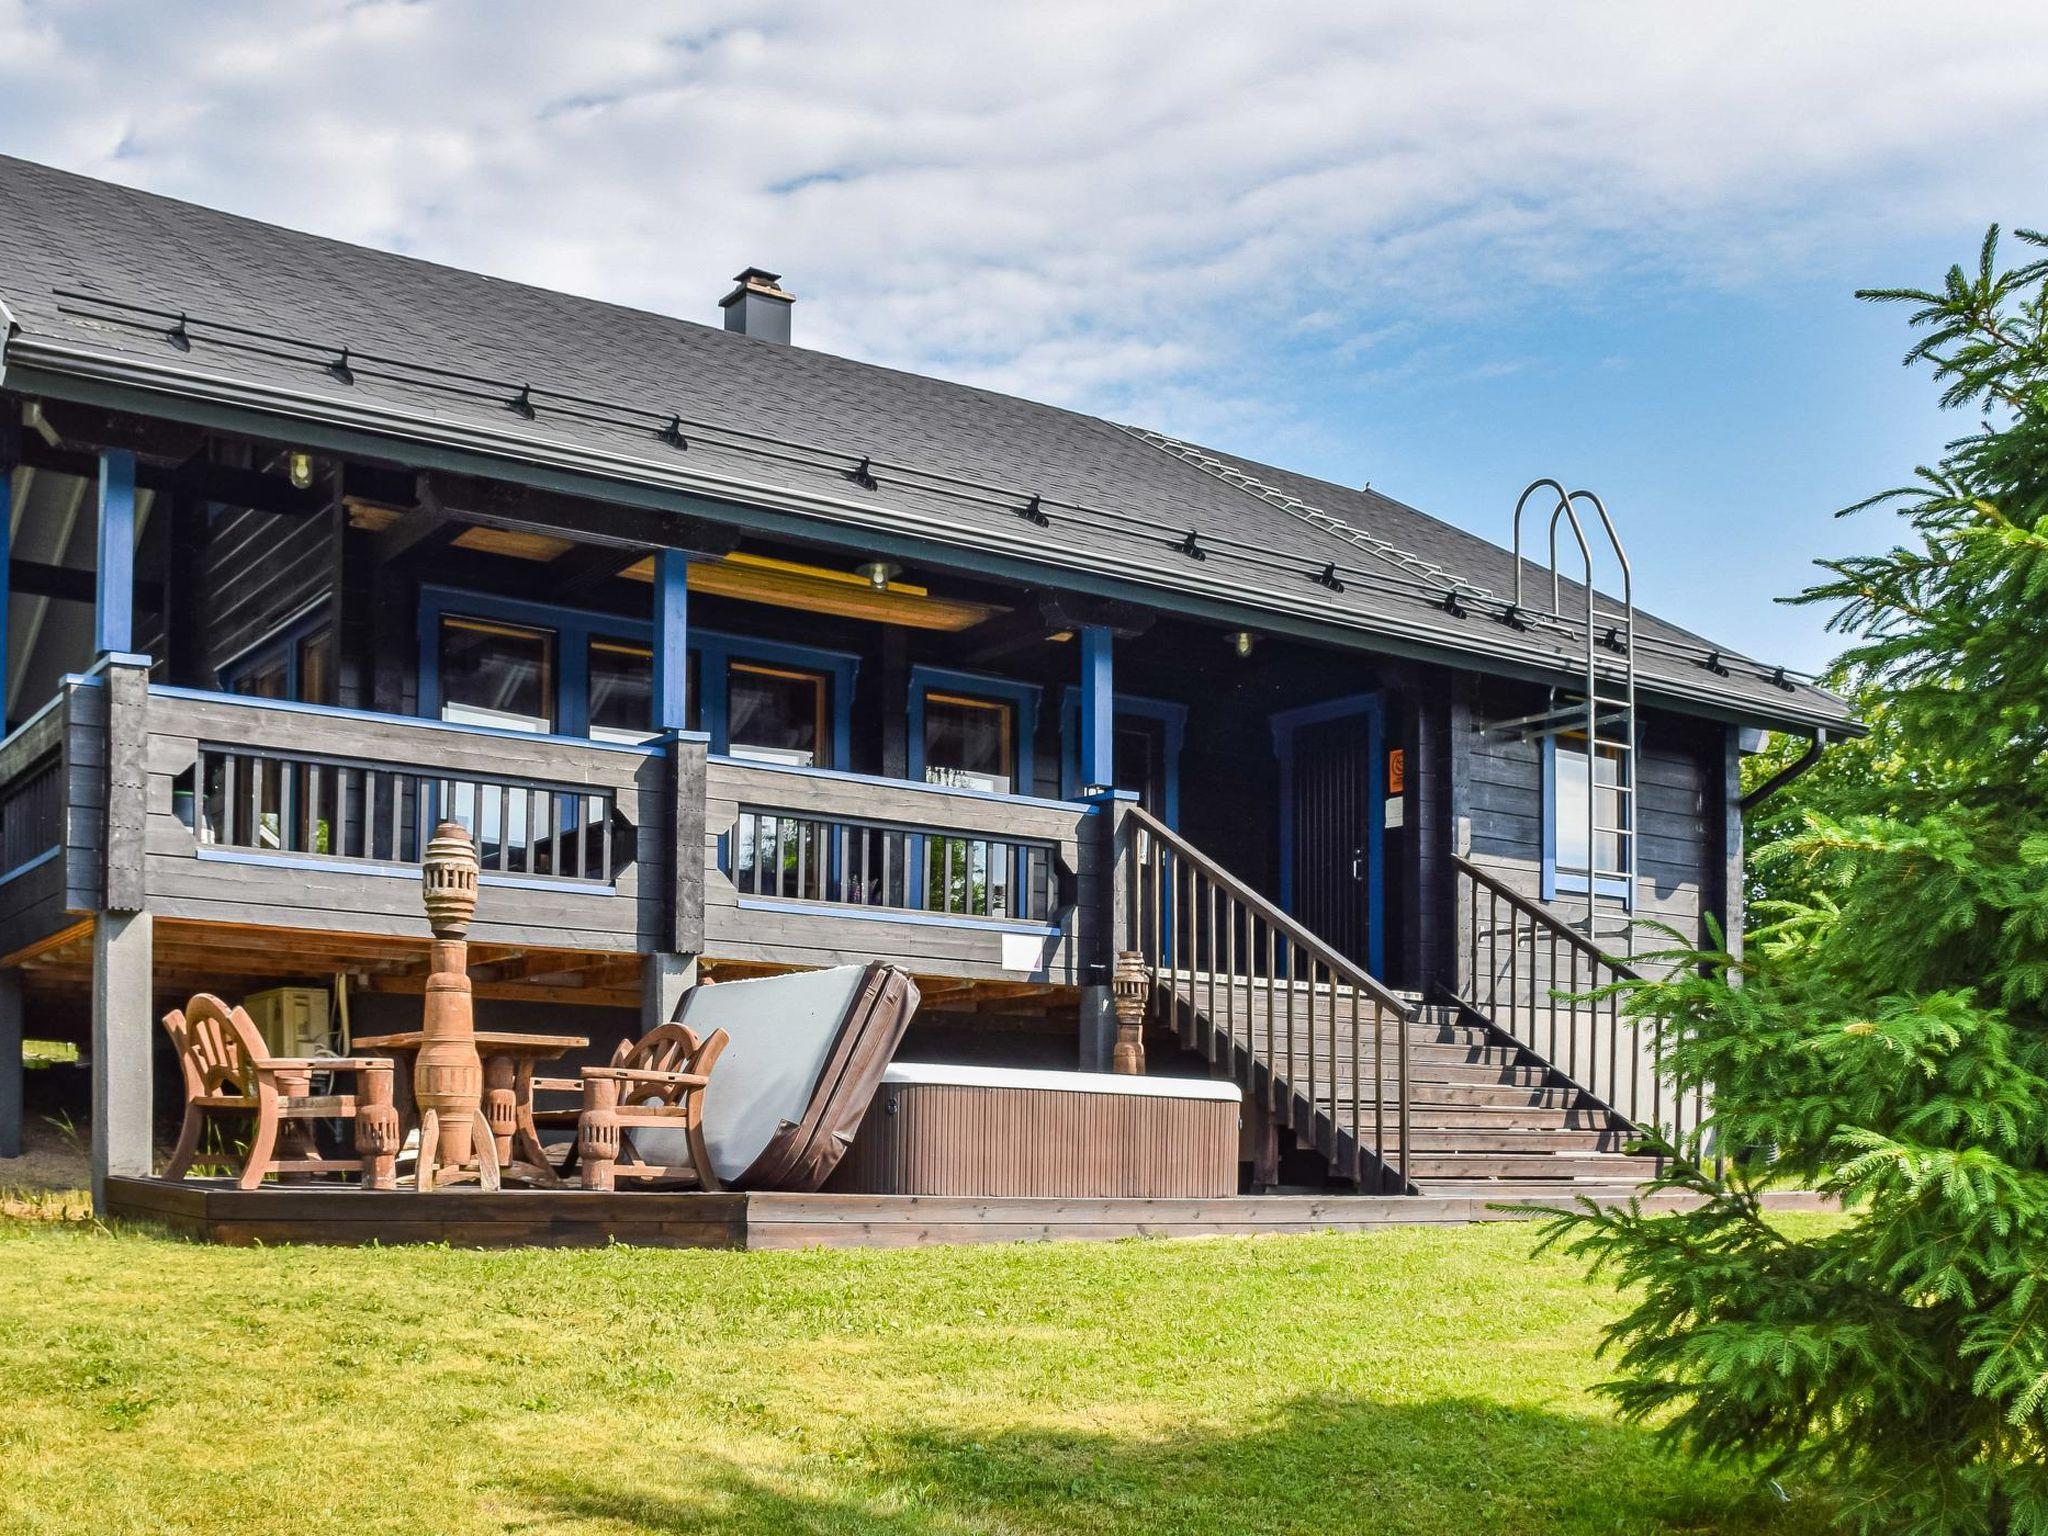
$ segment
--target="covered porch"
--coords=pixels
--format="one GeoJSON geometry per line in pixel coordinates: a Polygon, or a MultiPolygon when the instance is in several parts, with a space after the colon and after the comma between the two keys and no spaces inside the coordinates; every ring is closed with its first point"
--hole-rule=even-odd
{"type": "MultiPolygon", "coordinates": [[[[73,1039],[92,1063],[106,1166],[145,1172],[170,1072],[152,1021],[194,990],[326,992],[331,1045],[415,1011],[426,962],[408,883],[435,820],[453,815],[476,834],[493,899],[476,955],[479,1013],[493,1026],[539,1028],[569,1008],[613,1038],[664,1016],[693,983],[880,957],[904,966],[926,992],[919,1047],[941,1059],[1069,1070],[1110,1065],[1109,963],[1117,947],[1112,809],[1129,803],[1217,849],[1276,905],[1299,906],[1360,965],[1399,976],[1421,965],[1410,869],[1421,844],[1401,798],[1419,668],[1078,591],[1052,591],[944,560],[909,566],[861,545],[766,535],[518,486],[245,440],[51,403],[11,436],[5,746],[0,748],[0,1031],[73,1039]]],[[[1184,1046],[1167,1028],[1152,1043],[1168,1059],[1184,1046]]]]}

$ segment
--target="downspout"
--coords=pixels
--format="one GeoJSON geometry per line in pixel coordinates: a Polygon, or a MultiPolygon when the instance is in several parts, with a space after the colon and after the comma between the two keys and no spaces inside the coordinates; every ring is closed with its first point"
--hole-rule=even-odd
{"type": "Polygon", "coordinates": [[[1737,809],[1744,813],[1798,779],[1817,763],[1829,743],[1828,734],[1826,728],[1816,728],[1815,734],[1806,750],[1795,760],[1738,800],[1737,809]]]}
{"type": "Polygon", "coordinates": [[[4,300],[0,300],[0,385],[4,385],[7,368],[9,343],[20,328],[4,300]]]}

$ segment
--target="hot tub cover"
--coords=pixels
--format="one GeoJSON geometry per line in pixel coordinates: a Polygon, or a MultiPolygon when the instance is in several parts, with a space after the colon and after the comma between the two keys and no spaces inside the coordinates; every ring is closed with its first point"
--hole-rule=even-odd
{"type": "MultiPolygon", "coordinates": [[[[737,1188],[805,1192],[820,1188],[848,1147],[919,1003],[919,992],[905,971],[879,963],[698,986],[688,995],[680,1020],[701,1035],[722,1027],[730,1037],[704,1096],[704,1133],[719,1180],[737,1188]]],[[[636,1146],[650,1162],[668,1162],[683,1154],[680,1132],[636,1131],[636,1146]]]]}

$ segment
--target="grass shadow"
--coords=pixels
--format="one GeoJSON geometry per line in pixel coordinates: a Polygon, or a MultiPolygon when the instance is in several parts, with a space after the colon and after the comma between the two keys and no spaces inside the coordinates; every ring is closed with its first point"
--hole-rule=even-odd
{"type": "Polygon", "coordinates": [[[1280,1403],[1260,1423],[1241,1432],[1181,1431],[1161,1436],[1034,1428],[976,1435],[916,1425],[844,1445],[809,1445],[773,1477],[725,1462],[696,1463],[679,1447],[676,1485],[665,1488],[607,1482],[582,1466],[524,1481],[512,1491],[552,1518],[635,1532],[743,1531],[921,1536],[960,1532],[1375,1532],[1401,1536],[1702,1531],[1800,1533],[1825,1529],[1824,1512],[1811,1503],[1787,1507],[1734,1474],[1714,1472],[1669,1458],[1641,1431],[1597,1420],[1458,1397],[1410,1406],[1307,1395],[1280,1403]]]}

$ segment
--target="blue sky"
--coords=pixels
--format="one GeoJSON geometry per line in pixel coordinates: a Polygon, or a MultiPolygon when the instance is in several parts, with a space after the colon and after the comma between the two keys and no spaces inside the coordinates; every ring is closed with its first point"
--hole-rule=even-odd
{"type": "Polygon", "coordinates": [[[1938,415],[1926,377],[1902,371],[1903,316],[1852,300],[1857,285],[1928,282],[1973,251],[1986,223],[2048,223],[2048,6],[1730,1],[1710,7],[1569,0],[1257,7],[1221,0],[1037,0],[1031,5],[775,0],[308,0],[167,7],[154,0],[0,0],[0,150],[298,227],[706,321],[739,266],[768,265],[799,295],[798,342],[1068,404],[1386,492],[1484,534],[1502,537],[1516,492],[1543,473],[1600,491],[1623,522],[1646,606],[1725,642],[1810,669],[1834,652],[1819,615],[1772,602],[1809,582],[1813,557],[1879,544],[1892,533],[1882,514],[1837,523],[1835,508],[1900,481],[1966,423],[1938,415]]]}

